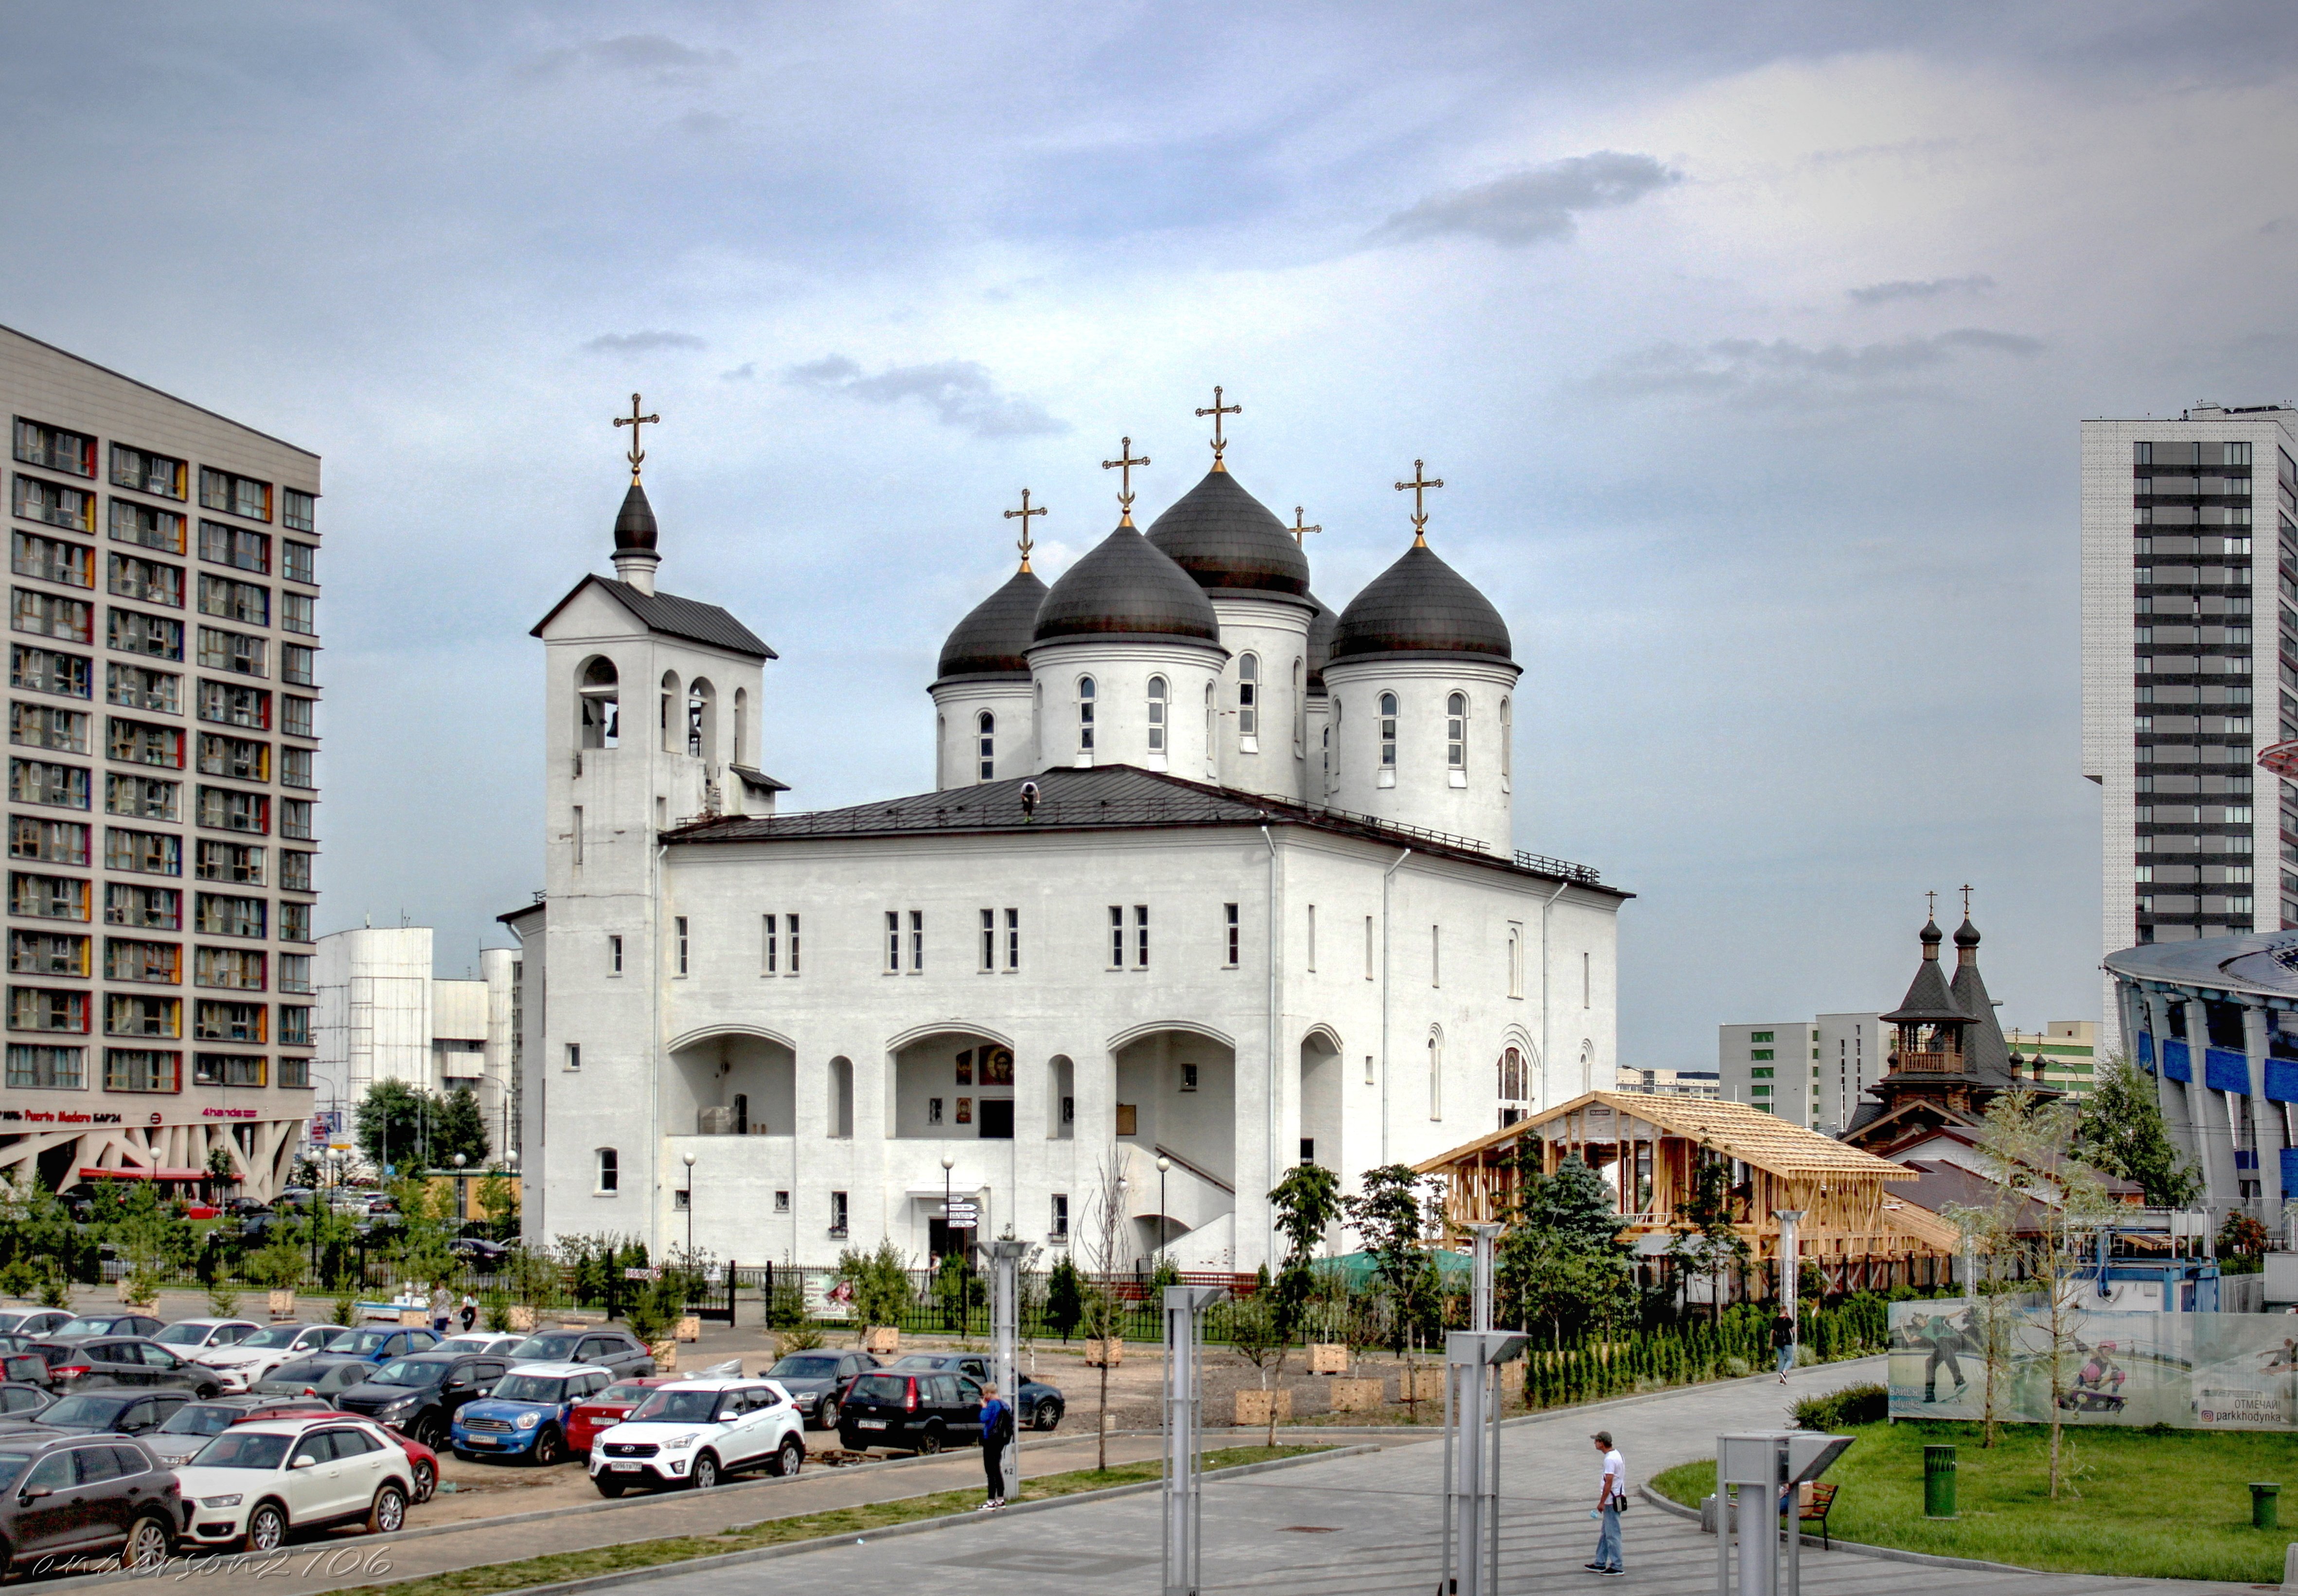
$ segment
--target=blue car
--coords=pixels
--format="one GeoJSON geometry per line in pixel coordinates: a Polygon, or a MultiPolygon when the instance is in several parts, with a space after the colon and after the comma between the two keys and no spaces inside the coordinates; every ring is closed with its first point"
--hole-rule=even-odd
{"type": "Polygon", "coordinates": [[[451,1430],[455,1456],[467,1461],[484,1457],[520,1458],[545,1467],[566,1460],[567,1422],[574,1405],[604,1389],[616,1378],[612,1370],[596,1365],[570,1363],[530,1363],[516,1366],[495,1385],[492,1394],[468,1402],[455,1411],[451,1430]]]}
{"type": "Polygon", "coordinates": [[[401,1356],[431,1351],[441,1339],[431,1329],[387,1326],[357,1326],[328,1343],[325,1350],[327,1356],[352,1356],[377,1365],[401,1356]]]}

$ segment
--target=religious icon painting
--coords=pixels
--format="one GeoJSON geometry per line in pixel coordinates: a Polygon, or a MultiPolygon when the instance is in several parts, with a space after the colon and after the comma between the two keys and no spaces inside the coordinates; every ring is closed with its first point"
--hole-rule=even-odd
{"type": "Polygon", "coordinates": [[[985,1087],[1011,1087],[1013,1083],[1013,1056],[1010,1049],[1001,1047],[984,1048],[980,1054],[980,1077],[979,1084],[985,1087]]]}
{"type": "Polygon", "coordinates": [[[973,1098],[967,1096],[958,1096],[955,1101],[955,1122],[959,1124],[969,1124],[972,1122],[973,1098]]]}
{"type": "Polygon", "coordinates": [[[955,1082],[959,1085],[972,1085],[973,1054],[971,1049],[958,1054],[955,1063],[955,1082]]]}

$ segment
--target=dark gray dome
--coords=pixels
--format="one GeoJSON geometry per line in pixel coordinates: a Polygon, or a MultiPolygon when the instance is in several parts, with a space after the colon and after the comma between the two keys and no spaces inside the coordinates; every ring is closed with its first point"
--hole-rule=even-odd
{"type": "Polygon", "coordinates": [[[1496,657],[1513,661],[1509,629],[1492,602],[1424,544],[1418,543],[1365,589],[1344,608],[1335,629],[1330,662],[1388,654],[1452,655],[1496,657]]]}
{"type": "Polygon", "coordinates": [[[1311,691],[1324,691],[1323,670],[1330,659],[1338,617],[1311,592],[1306,595],[1316,608],[1309,626],[1307,640],[1307,684],[1311,691]]]}
{"type": "Polygon", "coordinates": [[[1128,520],[1064,573],[1046,593],[1035,616],[1034,639],[1039,642],[1076,636],[1141,636],[1218,642],[1218,619],[1205,594],[1174,561],[1156,549],[1128,520]]]}
{"type": "Polygon", "coordinates": [[[1024,567],[969,613],[950,633],[941,651],[938,670],[938,681],[962,677],[1027,677],[1029,674],[1025,654],[1034,639],[1036,615],[1048,590],[1034,573],[1024,567]]]}
{"type": "Polygon", "coordinates": [[[634,479],[628,491],[615,524],[615,545],[617,551],[635,550],[653,550],[657,548],[657,528],[649,500],[641,484],[634,479]]]}
{"type": "Polygon", "coordinates": [[[1299,595],[1308,592],[1310,564],[1282,521],[1245,491],[1226,469],[1217,465],[1203,479],[1155,519],[1148,532],[1149,542],[1173,559],[1204,589],[1264,591],[1299,595]]]}

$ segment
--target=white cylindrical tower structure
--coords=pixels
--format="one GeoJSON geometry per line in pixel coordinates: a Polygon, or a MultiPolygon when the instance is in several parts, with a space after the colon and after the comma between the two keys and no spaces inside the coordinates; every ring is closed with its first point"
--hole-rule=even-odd
{"type": "Polygon", "coordinates": [[[945,643],[930,692],[937,708],[937,787],[943,790],[1030,775],[1043,767],[1037,757],[1033,690],[1026,652],[1032,644],[1037,612],[1047,591],[1025,559],[1014,575],[958,623],[945,643]]]}

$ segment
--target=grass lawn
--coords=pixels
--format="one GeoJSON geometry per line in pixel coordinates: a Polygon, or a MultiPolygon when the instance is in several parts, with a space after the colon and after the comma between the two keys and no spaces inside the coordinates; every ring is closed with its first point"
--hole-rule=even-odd
{"type": "MultiPolygon", "coordinates": [[[[2038,1425],[2005,1425],[1996,1449],[1983,1450],[1978,1424],[1903,1421],[1856,1427],[1856,1442],[1823,1477],[1840,1485],[1829,1522],[1834,1538],[2053,1571],[2279,1584],[2286,1546],[2298,1536],[2298,1438],[2279,1435],[2069,1426],[2062,1438],[2072,1478],[2055,1502],[2048,1497],[2048,1430],[2038,1425]],[[1931,1521],[1922,1517],[1922,1449],[1926,1443],[1957,1445],[1958,1518],[1931,1521]],[[2251,1529],[2249,1481],[2277,1481],[2287,1486],[2285,1531],[2251,1529]]],[[[1692,1507],[1715,1489],[1715,1464],[1710,1460],[1669,1469],[1650,1482],[1661,1495],[1692,1507]]]]}
{"type": "MultiPolygon", "coordinates": [[[[355,1596],[388,1591],[392,1596],[476,1596],[819,1537],[863,1534],[913,1521],[978,1509],[983,1493],[977,1487],[775,1519],[730,1528],[717,1534],[640,1541],[502,1564],[482,1566],[417,1580],[356,1588],[355,1596]]],[[[1150,1460],[1102,1470],[1087,1469],[1024,1479],[1017,1501],[1037,1501],[1161,1478],[1161,1463],[1150,1460]]],[[[1207,1471],[1332,1449],[1323,1446],[1244,1446],[1205,1451],[1203,1465],[1207,1471]]]]}

